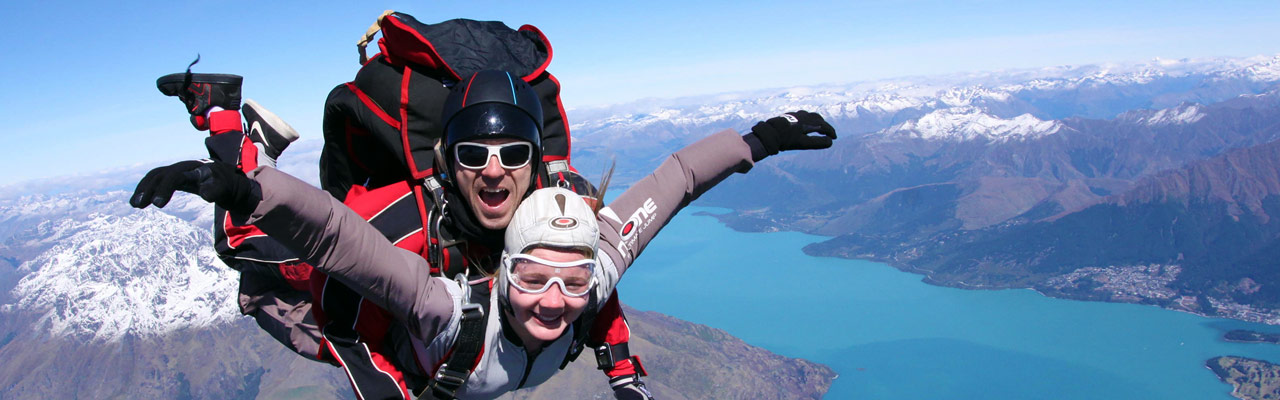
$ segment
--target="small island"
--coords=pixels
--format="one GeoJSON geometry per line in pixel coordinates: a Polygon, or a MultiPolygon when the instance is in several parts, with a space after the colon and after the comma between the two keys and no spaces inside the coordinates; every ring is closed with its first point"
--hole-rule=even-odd
{"type": "Polygon", "coordinates": [[[1206,362],[1206,366],[1216,374],[1224,382],[1231,384],[1234,388],[1231,394],[1237,398],[1248,400],[1280,399],[1280,366],[1265,361],[1233,356],[1214,357],[1206,362]]]}
{"type": "Polygon", "coordinates": [[[1280,334],[1270,333],[1265,333],[1246,330],[1232,330],[1224,334],[1224,339],[1231,342],[1254,343],[1265,343],[1280,344],[1280,334]]]}

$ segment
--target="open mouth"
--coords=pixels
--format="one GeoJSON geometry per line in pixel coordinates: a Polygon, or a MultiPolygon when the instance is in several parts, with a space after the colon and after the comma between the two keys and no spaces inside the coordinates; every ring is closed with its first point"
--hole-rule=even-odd
{"type": "Polygon", "coordinates": [[[557,326],[560,319],[560,315],[550,316],[550,317],[535,313],[533,316],[535,320],[546,326],[557,326]]]}
{"type": "Polygon", "coordinates": [[[490,208],[496,208],[502,205],[509,197],[510,193],[507,189],[497,188],[482,188],[478,193],[480,201],[490,208]]]}

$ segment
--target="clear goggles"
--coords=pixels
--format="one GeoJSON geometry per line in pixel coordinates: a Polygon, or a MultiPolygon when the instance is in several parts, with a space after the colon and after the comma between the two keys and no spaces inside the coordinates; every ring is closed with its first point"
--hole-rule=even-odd
{"type": "Polygon", "coordinates": [[[597,264],[594,258],[590,258],[569,262],[559,262],[551,261],[525,254],[519,254],[507,257],[503,261],[504,266],[503,270],[508,280],[515,288],[524,293],[535,294],[546,292],[553,284],[558,283],[561,291],[565,296],[574,297],[582,297],[587,295],[597,282],[593,272],[597,264]]]}
{"type": "Polygon", "coordinates": [[[454,147],[454,159],[463,167],[470,169],[484,169],[493,155],[497,155],[500,165],[507,169],[518,169],[529,164],[533,155],[532,143],[521,141],[496,145],[488,145],[471,142],[465,142],[457,143],[454,147]]]}

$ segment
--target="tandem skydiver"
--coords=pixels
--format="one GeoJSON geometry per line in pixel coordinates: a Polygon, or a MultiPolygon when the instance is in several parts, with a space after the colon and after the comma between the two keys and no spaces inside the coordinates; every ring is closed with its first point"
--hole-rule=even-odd
{"type": "MultiPolygon", "coordinates": [[[[260,327],[278,341],[310,360],[328,361],[345,369],[356,395],[364,399],[412,398],[411,393],[429,379],[401,366],[412,362],[391,357],[392,352],[384,351],[383,341],[396,335],[403,327],[386,325],[373,317],[383,314],[367,308],[359,297],[343,285],[327,283],[327,278],[312,276],[311,266],[299,260],[296,254],[241,219],[234,219],[220,207],[215,207],[215,250],[225,263],[240,272],[239,303],[242,314],[253,316],[260,327]],[[329,325],[317,324],[317,314],[327,316],[329,325]],[[330,306],[325,311],[318,308],[322,303],[330,306]]],[[[260,164],[274,166],[276,158],[298,135],[288,124],[253,101],[245,99],[243,133],[240,124],[240,76],[224,74],[195,74],[188,72],[167,75],[156,82],[162,93],[182,99],[197,130],[208,130],[212,135],[205,141],[213,162],[225,163],[246,172],[260,164]]],[[[475,190],[454,189],[457,185],[448,185],[442,193],[454,208],[431,230],[430,239],[454,243],[456,248],[468,250],[446,259],[444,264],[470,262],[473,271],[492,274],[500,255],[503,232],[517,201],[505,202],[497,219],[483,216],[476,206],[482,203],[475,190]]],[[[618,398],[634,398],[646,392],[641,377],[646,375],[638,357],[628,353],[629,331],[616,296],[609,297],[601,311],[585,321],[592,324],[583,340],[591,344],[596,359],[618,398]]],[[[537,164],[512,171],[528,175],[537,164]]],[[[426,254],[424,249],[402,246],[407,249],[426,254]]],[[[527,193],[529,186],[511,187],[527,193]]]]}
{"type": "MultiPolygon", "coordinates": [[[[183,162],[153,170],[140,183],[130,203],[137,208],[165,205],[175,189],[195,193],[253,224],[300,254],[305,261],[347,283],[365,297],[392,311],[409,328],[412,364],[434,366],[461,340],[457,336],[468,284],[431,276],[422,256],[395,248],[367,222],[320,190],[269,167],[260,167],[245,176],[240,170],[223,163],[183,162]]],[[[733,172],[746,172],[756,161],[783,150],[828,148],[836,133],[819,115],[800,111],[758,123],[743,137],[725,130],[677,151],[650,176],[642,179],[597,215],[604,244],[592,256],[599,264],[591,273],[597,282],[587,282],[593,296],[607,295],[633,260],[677,211],[733,172]]],[[[484,337],[498,345],[487,348],[474,373],[444,380],[457,384],[459,396],[486,398],[546,381],[560,366],[569,342],[575,296],[582,294],[566,268],[590,267],[574,263],[546,264],[562,272],[558,282],[549,278],[538,297],[527,303],[512,293],[528,294],[507,275],[528,249],[505,246],[502,273],[498,274],[499,285],[482,309],[488,310],[484,337]],[[559,285],[560,293],[552,293],[551,281],[559,285]]],[[[509,94],[506,98],[470,99],[457,112],[446,116],[446,164],[483,205],[478,214],[498,216],[497,207],[516,199],[521,185],[515,185],[532,158],[537,136],[528,131],[540,129],[539,113],[526,113],[509,94]]],[[[530,90],[522,81],[504,79],[514,93],[530,90]]],[[[466,94],[462,84],[450,94],[451,101],[466,94]]],[[[539,292],[536,279],[523,289],[539,292]]],[[[562,227],[573,224],[568,220],[555,219],[562,227]]],[[[507,229],[508,240],[519,231],[507,229]]],[[[491,79],[477,75],[484,85],[491,79]]],[[[425,376],[440,376],[419,370],[425,376]]]]}

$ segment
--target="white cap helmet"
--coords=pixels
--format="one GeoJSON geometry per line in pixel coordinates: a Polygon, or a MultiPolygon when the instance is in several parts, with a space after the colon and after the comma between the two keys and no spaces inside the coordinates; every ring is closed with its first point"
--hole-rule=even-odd
{"type": "MultiPolygon", "coordinates": [[[[582,250],[590,257],[595,258],[598,252],[599,228],[593,209],[579,195],[565,188],[552,187],[534,190],[517,208],[505,232],[503,258],[524,253],[535,247],[550,247],[564,249],[582,250]]],[[[498,281],[495,285],[502,299],[507,299],[509,285],[506,279],[506,273],[497,273],[498,281]]]]}

